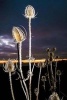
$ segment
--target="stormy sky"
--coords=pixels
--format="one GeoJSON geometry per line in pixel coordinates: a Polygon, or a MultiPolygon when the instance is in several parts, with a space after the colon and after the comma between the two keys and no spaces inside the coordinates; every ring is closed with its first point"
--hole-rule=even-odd
{"type": "Polygon", "coordinates": [[[4,59],[13,58],[17,58],[17,46],[14,40],[13,39],[12,34],[12,30],[13,26],[16,26],[21,27],[21,25],[24,26],[27,32],[27,37],[25,41],[23,42],[22,43],[22,55],[23,59],[27,59],[28,57],[28,34],[29,36],[28,27],[28,19],[27,19],[22,15],[25,14],[25,7],[29,5],[32,5],[35,9],[35,11],[37,15],[34,20],[33,18],[32,21],[32,25],[31,23],[32,33],[32,56],[36,58],[45,58],[47,55],[46,50],[47,48],[51,48],[55,47],[57,48],[56,55],[60,56],[60,58],[67,58],[67,0],[0,0],[0,59],[6,58],[4,59]]]}

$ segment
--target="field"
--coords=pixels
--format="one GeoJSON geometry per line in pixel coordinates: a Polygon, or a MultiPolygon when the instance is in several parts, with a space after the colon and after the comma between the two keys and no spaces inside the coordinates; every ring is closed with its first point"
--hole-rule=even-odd
{"type": "MultiPolygon", "coordinates": [[[[59,92],[58,77],[57,78],[57,90],[56,90],[58,94],[59,94],[62,99],[63,96],[63,100],[67,100],[67,61],[60,61],[59,60],[57,69],[61,70],[62,74],[60,78],[61,79],[60,86],[60,94],[59,92]]],[[[1,63],[0,68],[0,97],[1,99],[0,100],[12,100],[11,91],[10,91],[9,76],[7,72],[6,74],[3,70],[3,66],[1,63]]],[[[13,72],[12,79],[13,85],[14,93],[16,100],[25,100],[25,97],[22,89],[21,88],[20,81],[15,79],[19,78],[18,77],[17,70],[14,74],[13,72]]],[[[45,98],[49,98],[47,97],[51,94],[49,86],[48,81],[46,81],[45,89],[45,91],[43,87],[43,83],[41,80],[40,85],[40,87],[39,100],[48,100],[45,98]]],[[[32,80],[32,100],[36,100],[36,97],[34,93],[34,89],[37,88],[37,84],[39,72],[39,68],[35,67],[34,70],[32,80]]],[[[23,64],[23,69],[24,75],[26,78],[28,69],[28,64],[23,64]]],[[[41,76],[45,75],[46,71],[46,68],[43,68],[42,71],[42,75],[41,76]]],[[[28,82],[27,80],[27,84],[28,86],[28,82]]]]}

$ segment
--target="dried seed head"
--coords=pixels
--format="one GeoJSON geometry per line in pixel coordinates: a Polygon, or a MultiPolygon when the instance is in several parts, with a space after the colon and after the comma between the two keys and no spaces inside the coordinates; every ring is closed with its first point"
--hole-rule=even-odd
{"type": "Polygon", "coordinates": [[[35,9],[30,5],[28,5],[25,9],[25,17],[28,18],[34,18],[35,16],[35,9]]]}
{"type": "Polygon", "coordinates": [[[42,76],[41,80],[44,82],[45,80],[46,82],[46,76],[42,76]]]}
{"type": "Polygon", "coordinates": [[[52,49],[53,52],[56,51],[56,47],[52,49]]]}
{"type": "Polygon", "coordinates": [[[38,94],[38,90],[39,89],[35,88],[34,92],[37,97],[38,94]]]}
{"type": "Polygon", "coordinates": [[[26,38],[25,34],[21,28],[17,27],[13,27],[12,32],[13,37],[16,42],[19,43],[25,40],[26,38]]]}
{"type": "Polygon", "coordinates": [[[62,74],[60,70],[57,70],[56,74],[59,76],[62,74]]]}
{"type": "Polygon", "coordinates": [[[16,68],[14,65],[14,63],[9,59],[7,63],[5,64],[4,71],[7,72],[14,72],[16,68]]]}
{"type": "Polygon", "coordinates": [[[48,48],[45,50],[48,52],[50,52],[50,49],[48,48]]]}
{"type": "Polygon", "coordinates": [[[60,100],[60,99],[57,93],[55,92],[54,92],[50,95],[49,100],[60,100]]]}

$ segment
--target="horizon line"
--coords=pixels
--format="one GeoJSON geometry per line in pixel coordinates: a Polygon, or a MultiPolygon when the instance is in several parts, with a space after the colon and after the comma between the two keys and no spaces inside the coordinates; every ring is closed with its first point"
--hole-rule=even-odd
{"type": "MultiPolygon", "coordinates": [[[[47,60],[45,59],[36,59],[34,60],[35,59],[31,60],[31,63],[35,63],[44,62],[47,60]]],[[[65,58],[63,59],[53,59],[53,61],[67,61],[67,59],[65,58]]],[[[27,60],[22,60],[22,63],[29,63],[29,59],[25,59],[27,60]]],[[[0,64],[6,63],[8,60],[0,60],[0,64]]],[[[18,60],[13,59],[9,59],[14,63],[18,63],[18,60]]]]}

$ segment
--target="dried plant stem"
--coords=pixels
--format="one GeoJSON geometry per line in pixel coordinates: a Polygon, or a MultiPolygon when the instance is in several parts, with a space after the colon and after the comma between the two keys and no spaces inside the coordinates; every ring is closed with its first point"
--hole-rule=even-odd
{"type": "Polygon", "coordinates": [[[29,98],[27,86],[24,80],[24,78],[22,68],[22,60],[21,49],[22,51],[21,46],[22,46],[20,42],[19,45],[19,59],[20,71],[22,79],[22,81],[20,81],[22,87],[25,94],[27,100],[29,100],[29,98]],[[23,80],[23,85],[22,83],[23,80]],[[24,84],[24,88],[23,86],[24,84]]]}
{"type": "Polygon", "coordinates": [[[50,87],[51,87],[51,84],[49,74],[48,65],[47,63],[47,67],[48,79],[50,87]]]}
{"type": "Polygon", "coordinates": [[[40,80],[42,68],[40,65],[39,77],[38,80],[38,86],[37,93],[38,91],[37,96],[37,100],[38,100],[39,92],[40,80]]]}
{"type": "Polygon", "coordinates": [[[9,72],[9,76],[10,86],[12,96],[13,100],[15,100],[13,89],[11,76],[11,72],[9,72]]]}
{"type": "Polygon", "coordinates": [[[55,77],[54,88],[56,91],[56,77],[57,67],[57,63],[56,61],[55,72],[55,77]]]}
{"type": "Polygon", "coordinates": [[[52,60],[50,63],[50,70],[51,74],[52,86],[54,86],[54,78],[52,66],[52,60]]]}
{"type": "Polygon", "coordinates": [[[29,82],[29,92],[30,100],[31,100],[31,76],[32,78],[31,73],[32,75],[31,68],[31,19],[29,17],[29,75],[30,73],[29,82]]]}
{"type": "Polygon", "coordinates": [[[35,65],[35,64],[34,62],[32,69],[32,73],[33,73],[35,65]]]}

